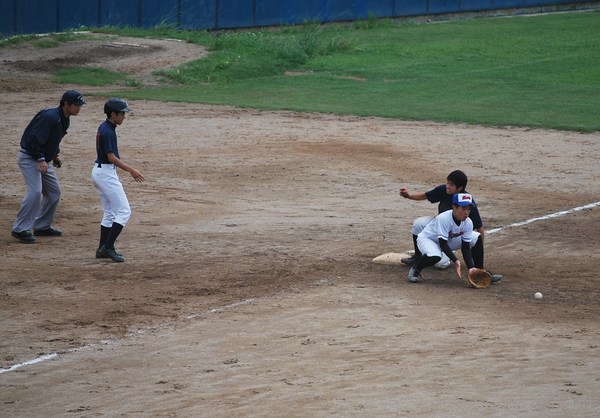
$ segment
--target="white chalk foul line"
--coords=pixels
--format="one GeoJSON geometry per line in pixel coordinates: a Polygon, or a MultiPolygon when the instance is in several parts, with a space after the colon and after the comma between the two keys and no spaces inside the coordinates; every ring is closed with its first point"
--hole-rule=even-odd
{"type": "Polygon", "coordinates": [[[229,309],[234,308],[238,306],[245,305],[253,302],[256,299],[250,298],[252,299],[248,299],[233,303],[224,307],[220,308],[215,308],[202,313],[197,314],[193,314],[186,317],[186,319],[194,319],[194,318],[206,316],[210,314],[217,313],[224,311],[225,309],[229,309]]]}
{"type": "Polygon", "coordinates": [[[26,366],[31,365],[52,359],[58,356],[58,353],[54,352],[54,353],[47,354],[39,357],[35,359],[31,360],[18,364],[16,364],[8,368],[0,368],[0,374],[7,372],[13,371],[26,366]]]}
{"type": "Polygon", "coordinates": [[[554,213],[540,217],[532,218],[528,220],[507,225],[502,227],[490,229],[485,231],[486,235],[500,231],[509,228],[522,226],[533,223],[539,221],[565,216],[572,213],[587,209],[590,209],[595,207],[600,206],[600,202],[596,202],[567,210],[554,213]]]}
{"type": "MultiPolygon", "coordinates": [[[[53,359],[59,356],[60,353],[54,352],[52,353],[43,355],[37,358],[13,365],[7,368],[0,368],[0,374],[13,371],[27,366],[32,365],[53,359]]],[[[218,308],[214,308],[204,312],[187,316],[186,319],[192,319],[209,315],[215,313],[221,312],[225,310],[252,303],[256,299],[247,299],[218,308]]],[[[65,352],[67,353],[71,353],[79,351],[83,349],[89,349],[102,344],[108,344],[112,341],[105,340],[97,344],[84,345],[83,347],[70,349],[65,352]]],[[[130,333],[127,335],[136,335],[144,332],[138,332],[136,333],[130,333]]]]}

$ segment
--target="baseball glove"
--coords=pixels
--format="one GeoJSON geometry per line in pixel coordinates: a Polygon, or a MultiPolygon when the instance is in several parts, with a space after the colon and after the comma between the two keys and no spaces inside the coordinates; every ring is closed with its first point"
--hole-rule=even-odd
{"type": "Polygon", "coordinates": [[[491,284],[491,274],[483,269],[470,269],[467,278],[467,282],[469,286],[475,288],[479,289],[486,288],[491,284]]]}

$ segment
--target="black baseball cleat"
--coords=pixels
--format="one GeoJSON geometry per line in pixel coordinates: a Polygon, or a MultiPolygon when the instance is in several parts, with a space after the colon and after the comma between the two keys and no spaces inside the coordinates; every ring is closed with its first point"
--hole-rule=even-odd
{"type": "Polygon", "coordinates": [[[491,278],[491,283],[496,283],[503,279],[503,276],[499,274],[493,274],[491,271],[487,270],[486,271],[490,274],[491,278]]]}
{"type": "MultiPolygon", "coordinates": [[[[103,258],[110,258],[105,252],[101,251],[101,247],[96,250],[96,258],[100,259],[103,258]]],[[[115,250],[115,252],[117,255],[122,257],[123,255],[115,250]]]]}
{"type": "Polygon", "coordinates": [[[39,236],[61,236],[62,232],[61,231],[51,227],[47,228],[34,230],[34,235],[39,236]]]}
{"type": "Polygon", "coordinates": [[[412,256],[407,258],[403,258],[400,260],[402,264],[409,266],[411,266],[415,264],[418,260],[418,258],[416,255],[412,255],[412,256]]]}
{"type": "Polygon", "coordinates": [[[409,270],[408,277],[408,281],[414,283],[418,283],[423,280],[419,270],[414,266],[409,270]]]}
{"type": "Polygon", "coordinates": [[[35,237],[29,230],[25,230],[25,231],[18,232],[12,231],[11,234],[13,237],[24,243],[28,243],[31,244],[35,243],[35,237]]]}
{"type": "Polygon", "coordinates": [[[125,262],[124,257],[120,254],[116,252],[114,248],[108,248],[104,245],[97,250],[96,257],[99,258],[109,258],[114,262],[125,262]]]}

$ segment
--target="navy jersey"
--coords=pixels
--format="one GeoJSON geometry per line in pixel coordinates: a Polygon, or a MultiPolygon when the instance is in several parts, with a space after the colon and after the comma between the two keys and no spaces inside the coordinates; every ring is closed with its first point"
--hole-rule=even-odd
{"type": "Polygon", "coordinates": [[[109,153],[113,153],[118,159],[119,157],[117,142],[116,125],[107,120],[101,124],[98,129],[96,139],[96,144],[97,158],[95,162],[99,164],[109,164],[108,155],[109,153]]]}
{"type": "Polygon", "coordinates": [[[50,162],[60,153],[59,145],[61,141],[66,134],[71,120],[65,116],[61,107],[42,109],[36,114],[23,133],[20,143],[21,148],[36,161],[43,161],[50,162]]]}
{"type": "MultiPolygon", "coordinates": [[[[440,185],[433,189],[425,193],[427,200],[432,203],[438,203],[438,214],[446,211],[452,209],[452,201],[453,195],[446,193],[446,184],[440,185]]],[[[472,220],[474,229],[480,229],[483,225],[475,200],[473,200],[473,205],[469,217],[472,220]]],[[[462,193],[468,193],[465,189],[462,193]]]]}

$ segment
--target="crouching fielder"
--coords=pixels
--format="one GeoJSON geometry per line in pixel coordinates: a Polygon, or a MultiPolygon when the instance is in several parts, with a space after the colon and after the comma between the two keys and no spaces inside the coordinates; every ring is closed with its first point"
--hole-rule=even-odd
{"type": "Polygon", "coordinates": [[[479,233],[473,230],[473,223],[469,216],[473,204],[472,195],[464,193],[458,193],[453,196],[452,209],[441,213],[420,232],[417,237],[417,244],[421,254],[416,262],[409,272],[408,277],[409,282],[420,282],[421,272],[424,268],[432,266],[439,262],[445,254],[454,264],[457,277],[462,278],[462,265],[453,252],[461,248],[464,262],[469,269],[479,266],[483,267],[483,254],[481,238],[479,233]]]}
{"type": "Polygon", "coordinates": [[[124,262],[124,256],[115,250],[114,244],[122,230],[130,219],[131,209],[126,195],[117,173],[117,167],[129,172],[135,181],[139,183],[144,182],[144,177],[141,172],[125,163],[120,159],[117,142],[116,127],[122,124],[125,118],[125,113],[132,111],[125,100],[115,98],[107,101],[104,106],[104,112],[108,118],[98,128],[96,139],[96,145],[97,157],[91,175],[92,181],[98,193],[104,211],[101,226],[99,246],[96,252],[96,258],[110,258],[114,262],[124,262]]]}

